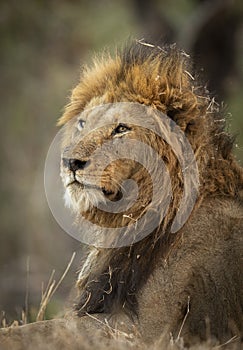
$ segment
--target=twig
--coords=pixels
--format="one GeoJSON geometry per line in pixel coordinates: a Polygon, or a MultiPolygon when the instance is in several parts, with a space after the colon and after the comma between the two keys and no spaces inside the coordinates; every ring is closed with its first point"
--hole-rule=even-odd
{"type": "Polygon", "coordinates": [[[224,347],[224,346],[229,344],[230,343],[231,343],[235,340],[239,338],[236,334],[235,336],[234,336],[224,343],[217,346],[213,347],[213,349],[218,349],[224,347]]]}
{"type": "Polygon", "coordinates": [[[184,71],[192,80],[196,80],[195,79],[189,71],[185,70],[184,71]]]}
{"type": "Polygon", "coordinates": [[[190,296],[188,296],[187,309],[187,311],[182,322],[178,335],[176,339],[176,342],[179,341],[181,334],[182,330],[184,326],[190,310],[190,296]]]}
{"type": "Polygon", "coordinates": [[[85,315],[93,319],[97,322],[108,328],[108,329],[115,338],[116,335],[116,340],[118,335],[123,336],[128,339],[132,339],[133,338],[132,334],[128,334],[125,332],[118,329],[114,328],[113,327],[109,325],[108,321],[105,317],[104,321],[99,320],[98,318],[92,315],[87,312],[86,311],[85,315]]]}

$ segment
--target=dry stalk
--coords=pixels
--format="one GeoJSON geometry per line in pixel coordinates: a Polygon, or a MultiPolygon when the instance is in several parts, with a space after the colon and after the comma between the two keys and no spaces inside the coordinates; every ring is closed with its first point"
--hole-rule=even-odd
{"type": "Polygon", "coordinates": [[[227,345],[240,338],[236,335],[234,336],[224,343],[217,346],[213,347],[213,349],[218,349],[222,348],[227,345]]]}
{"type": "Polygon", "coordinates": [[[5,315],[5,311],[2,311],[1,319],[1,323],[0,328],[6,328],[7,327],[7,323],[5,315]]]}
{"type": "Polygon", "coordinates": [[[106,328],[108,329],[110,336],[111,334],[113,338],[117,340],[119,336],[122,337],[123,337],[128,340],[129,340],[133,339],[133,335],[112,327],[113,326],[109,325],[108,320],[105,318],[104,322],[92,315],[86,312],[86,316],[87,316],[93,319],[97,322],[101,324],[106,328]]]}
{"type": "Polygon", "coordinates": [[[26,265],[26,286],[25,303],[25,310],[22,310],[22,312],[21,316],[23,324],[27,324],[28,322],[28,314],[29,294],[29,284],[30,266],[30,258],[31,257],[27,256],[26,265]]]}
{"type": "Polygon", "coordinates": [[[42,295],[41,299],[40,306],[36,319],[36,321],[40,321],[44,320],[44,317],[47,306],[53,296],[59,287],[69,270],[72,264],[75,257],[76,253],[74,252],[64,272],[61,277],[57,283],[56,282],[53,278],[54,278],[55,270],[53,270],[50,277],[46,288],[44,293],[42,289],[42,295]]]}
{"type": "Polygon", "coordinates": [[[178,342],[180,338],[182,331],[183,328],[187,318],[190,311],[190,296],[188,296],[187,309],[187,311],[182,322],[180,329],[178,333],[178,335],[176,339],[176,342],[178,342]]]}

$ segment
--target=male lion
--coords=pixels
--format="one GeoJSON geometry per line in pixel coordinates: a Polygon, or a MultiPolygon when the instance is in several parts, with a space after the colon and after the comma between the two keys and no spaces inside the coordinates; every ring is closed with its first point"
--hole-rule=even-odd
{"type": "Polygon", "coordinates": [[[243,173],[232,154],[233,139],[224,129],[225,119],[219,106],[203,87],[191,76],[188,55],[173,46],[161,48],[139,42],[113,57],[109,56],[95,62],[93,68],[83,70],[80,82],[73,91],[70,103],[58,124],[65,125],[61,167],[61,175],[66,189],[65,196],[66,203],[76,214],[76,224],[85,235],[97,239],[87,255],[78,278],[79,299],[74,308],[78,315],[95,314],[116,315],[119,321],[124,313],[130,317],[146,341],[151,341],[166,331],[176,337],[180,335],[190,343],[192,339],[214,337],[221,341],[227,341],[230,337],[242,334],[243,327],[242,312],[242,284],[241,241],[243,217],[242,206],[242,195],[243,173]],[[124,192],[123,185],[129,179],[135,181],[137,194],[135,202],[121,210],[106,210],[106,205],[118,203],[126,195],[133,194],[133,186],[124,192]],[[195,163],[189,173],[182,165],[181,156],[187,157],[189,150],[176,136],[185,135],[194,156],[195,163]],[[144,161],[150,155],[151,163],[141,164],[137,159],[139,151],[135,151],[137,157],[132,157],[133,145],[146,145],[140,152],[144,161]],[[189,194],[181,206],[187,179],[190,175],[189,194]],[[164,168],[160,168],[159,161],[154,159],[151,149],[163,160],[164,168]],[[83,221],[102,229],[97,231],[82,226],[83,221]],[[172,228],[178,211],[182,211],[176,229],[172,228]],[[136,227],[135,223],[140,223],[146,213],[149,219],[136,227]],[[125,146],[127,154],[119,153],[125,146]],[[166,122],[162,121],[164,113],[167,117],[166,122]],[[193,207],[185,211],[192,201],[193,207]],[[193,185],[197,191],[197,195],[192,191],[193,185]],[[155,197],[152,190],[156,187],[155,197]],[[147,214],[154,211],[157,215],[147,214]]]}
{"type": "MultiPolygon", "coordinates": [[[[139,42],[117,53],[114,59],[109,56],[95,62],[92,68],[84,70],[79,83],[72,93],[71,101],[59,122],[64,127],[61,161],[61,175],[65,190],[65,203],[75,215],[75,224],[84,241],[91,244],[78,277],[78,299],[75,305],[75,312],[80,318],[71,317],[92,340],[95,329],[113,325],[117,321],[116,328],[127,333],[140,334],[142,341],[150,343],[166,333],[176,339],[182,337],[187,344],[210,338],[222,342],[228,342],[231,337],[240,339],[243,331],[242,308],[243,304],[242,291],[241,237],[243,224],[242,197],[243,172],[232,154],[233,138],[224,130],[225,119],[219,106],[200,83],[191,75],[188,55],[172,46],[161,48],[139,42]]],[[[49,343],[51,334],[60,346],[60,340],[70,345],[70,338],[77,336],[64,320],[56,322],[52,320],[0,333],[1,340],[7,344],[33,341],[36,334],[40,337],[42,333],[49,343]],[[54,335],[56,326],[66,339],[54,335]]],[[[93,348],[100,348],[98,341],[93,348]]]]}

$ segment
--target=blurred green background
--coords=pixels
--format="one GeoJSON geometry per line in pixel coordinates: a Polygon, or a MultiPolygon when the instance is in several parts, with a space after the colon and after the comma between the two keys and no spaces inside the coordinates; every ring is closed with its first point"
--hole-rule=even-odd
{"type": "Polygon", "coordinates": [[[241,0],[180,0],[130,0],[22,0],[0,0],[0,63],[1,94],[0,113],[1,117],[0,138],[1,142],[0,155],[1,178],[0,185],[0,231],[0,312],[5,311],[8,322],[21,318],[21,311],[25,308],[26,291],[28,291],[29,307],[32,318],[38,308],[41,296],[42,281],[46,284],[52,269],[56,270],[56,278],[60,277],[74,250],[78,253],[70,271],[50,305],[47,316],[50,317],[62,308],[76,277],[76,272],[81,252],[79,243],[64,233],[53,218],[46,202],[43,181],[45,157],[51,142],[58,130],[55,124],[68,100],[71,89],[77,84],[81,64],[89,62],[92,55],[106,47],[114,48],[130,38],[145,39],[159,44],[176,42],[194,57],[195,64],[218,101],[224,101],[229,113],[228,121],[230,130],[237,135],[236,157],[242,162],[243,128],[242,108],[243,104],[243,4],[241,0]],[[29,263],[29,278],[27,272],[29,263]]]}

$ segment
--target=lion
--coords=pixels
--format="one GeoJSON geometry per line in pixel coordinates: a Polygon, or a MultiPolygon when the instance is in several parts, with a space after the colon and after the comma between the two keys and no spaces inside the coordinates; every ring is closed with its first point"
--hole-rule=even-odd
{"type": "MultiPolygon", "coordinates": [[[[143,216],[151,203],[153,182],[145,167],[129,156],[114,160],[100,170],[100,165],[118,142],[125,147],[128,140],[136,140],[152,147],[163,160],[168,169],[171,182],[172,197],[166,215],[162,215],[152,232],[139,239],[134,238],[140,232],[127,232],[135,239],[126,246],[112,246],[113,239],[109,241],[110,247],[91,247],[77,281],[79,298],[74,308],[79,316],[90,314],[129,315],[146,340],[152,341],[166,330],[174,336],[182,335],[189,343],[191,339],[214,337],[223,342],[231,337],[242,334],[243,328],[242,309],[243,305],[242,254],[243,208],[242,197],[243,171],[232,154],[233,139],[225,130],[225,119],[221,108],[191,73],[191,64],[188,55],[174,46],[158,47],[139,42],[118,53],[115,58],[109,56],[95,62],[93,67],[84,69],[80,81],[72,93],[71,100],[58,124],[66,126],[63,141],[61,171],[66,190],[65,195],[67,205],[76,213],[77,217],[83,216],[90,222],[111,228],[126,227],[143,216]],[[171,227],[182,200],[184,181],[182,171],[173,146],[157,134],[150,127],[160,128],[161,118],[157,116],[158,111],[164,114],[184,133],[192,148],[198,170],[198,193],[192,210],[186,221],[178,231],[172,232],[171,227]],[[113,213],[96,207],[106,199],[114,204],[121,199],[122,183],[129,179],[136,181],[138,188],[137,202],[122,213],[113,213]],[[109,147],[105,150],[94,157],[95,150],[109,141],[109,147]],[[142,127],[139,118],[145,123],[142,127]]],[[[162,181],[158,198],[167,190],[167,183],[162,181]]],[[[157,176],[163,177],[164,167],[155,166],[157,176]]],[[[159,200],[154,200],[160,211],[159,200]]]]}
{"type": "MultiPolygon", "coordinates": [[[[232,337],[241,335],[243,328],[242,308],[243,304],[242,288],[241,240],[243,223],[242,196],[243,172],[232,153],[233,139],[225,130],[225,119],[223,110],[198,79],[191,74],[191,62],[188,55],[174,46],[159,47],[141,42],[137,42],[120,51],[113,57],[107,55],[95,61],[91,68],[84,68],[79,82],[72,92],[71,99],[58,125],[65,125],[62,147],[61,174],[64,183],[66,204],[76,215],[76,223],[82,231],[82,218],[101,227],[104,232],[111,232],[106,245],[100,244],[99,236],[89,249],[77,280],[78,298],[74,310],[80,318],[88,314],[105,315],[122,319],[126,314],[146,341],[153,341],[166,331],[174,337],[182,336],[188,345],[196,339],[204,340],[212,336],[221,341],[226,341],[232,337]],[[195,160],[193,178],[197,177],[197,194],[192,208],[185,221],[180,220],[178,229],[172,230],[173,222],[178,212],[191,202],[188,196],[180,207],[187,175],[178,160],[176,141],[168,141],[178,129],[188,140],[195,160]],[[168,178],[158,165],[158,160],[148,166],[154,169],[154,174],[150,174],[147,167],[132,158],[133,140],[146,146],[140,153],[152,148],[162,160],[169,174],[171,197],[168,193],[168,178]],[[137,185],[137,200],[121,212],[106,210],[107,203],[116,204],[124,197],[123,184],[128,180],[133,180],[137,185]],[[149,212],[153,194],[154,181],[159,182],[158,178],[163,178],[157,186],[153,209],[158,215],[148,217],[150,231],[141,236],[142,225],[137,230],[133,222],[139,222],[143,216],[149,212]],[[165,115],[173,130],[166,130],[159,113],[165,115]],[[125,153],[115,158],[114,154],[125,147],[125,153]],[[163,129],[163,136],[157,132],[163,129]],[[164,205],[168,210],[164,214],[164,205]],[[157,221],[153,228],[153,219],[157,221]]],[[[181,155],[188,150],[181,148],[181,155]]],[[[94,235],[93,231],[86,234],[94,235]]]]}
{"type": "MultiPolygon", "coordinates": [[[[78,331],[90,340],[98,330],[105,328],[133,336],[147,346],[165,335],[169,341],[182,339],[187,346],[208,339],[223,343],[242,338],[243,328],[242,266],[243,190],[243,172],[232,152],[234,138],[226,131],[224,111],[194,74],[190,57],[174,45],[161,47],[139,41],[127,46],[112,57],[108,54],[94,60],[93,66],[84,68],[79,82],[72,92],[71,99],[59,121],[59,125],[63,127],[61,154],[61,172],[66,210],[74,214],[74,224],[87,246],[87,252],[81,266],[77,281],[77,295],[73,310],[66,320],[76,321],[78,331]]],[[[44,338],[49,339],[56,326],[68,341],[74,334],[68,321],[52,320],[1,333],[3,341],[28,341],[42,330],[44,338]]],[[[100,349],[100,338],[95,346],[92,340],[91,345],[100,349]]],[[[113,342],[111,348],[117,347],[113,342]]]]}

